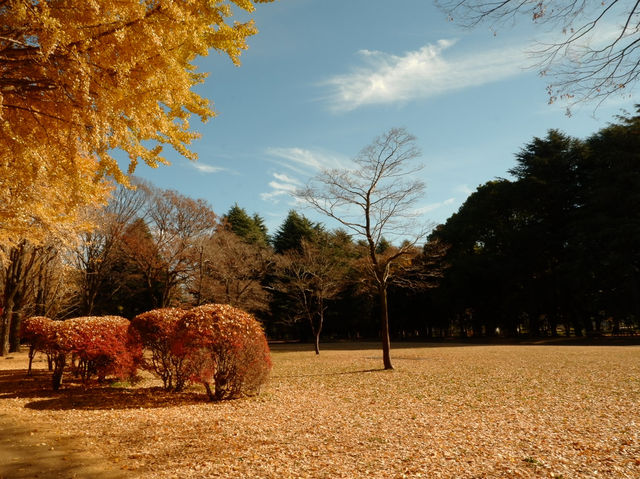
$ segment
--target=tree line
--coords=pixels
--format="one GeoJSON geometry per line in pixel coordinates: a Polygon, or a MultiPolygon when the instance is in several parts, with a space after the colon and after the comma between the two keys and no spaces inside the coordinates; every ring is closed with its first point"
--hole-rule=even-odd
{"type": "MultiPolygon", "coordinates": [[[[115,315],[130,318],[149,310],[173,306],[188,307],[211,303],[229,304],[252,313],[260,319],[271,339],[314,340],[318,352],[321,333],[336,337],[359,338],[377,336],[377,313],[370,300],[376,292],[366,275],[368,248],[364,241],[356,242],[343,230],[330,231],[292,209],[274,234],[269,236],[262,217],[234,204],[223,216],[217,216],[204,201],[191,199],[175,191],[159,189],[140,180],[134,180],[135,189],[118,186],[106,206],[86,211],[95,228],[55,238],[41,245],[24,240],[14,246],[5,247],[6,260],[2,260],[2,354],[19,349],[21,322],[29,316],[42,316],[59,319],[81,316],[115,315]]],[[[380,258],[387,258],[401,249],[384,240],[376,250],[380,258]]],[[[416,257],[424,254],[415,246],[409,256],[416,257]]],[[[408,269],[412,261],[406,260],[398,269],[408,269]]]]}
{"type": "Polygon", "coordinates": [[[563,334],[636,333],[640,330],[640,116],[626,116],[583,141],[552,130],[543,138],[535,138],[516,155],[516,165],[509,172],[513,179],[497,179],[480,186],[453,216],[431,234],[430,238],[450,245],[445,258],[448,266],[439,288],[429,293],[427,300],[431,311],[430,325],[466,334],[551,335],[563,334]]]}
{"type": "Polygon", "coordinates": [[[87,209],[85,216],[95,227],[61,231],[45,243],[32,243],[26,239],[3,247],[1,277],[2,306],[1,353],[18,349],[21,318],[36,315],[59,319],[76,316],[117,315],[129,318],[155,308],[223,303],[251,312],[261,320],[270,339],[312,340],[318,352],[320,337],[350,339],[381,337],[380,286],[371,258],[385,265],[390,337],[400,339],[461,336],[589,334],[637,332],[640,328],[640,162],[640,116],[626,116],[583,141],[552,130],[543,138],[535,138],[518,153],[509,179],[499,178],[479,186],[454,215],[431,232],[424,245],[388,239],[379,232],[373,244],[345,229],[330,230],[292,209],[277,230],[270,235],[261,216],[235,205],[218,217],[207,203],[136,180],[134,189],[118,186],[105,207],[87,209]]]}

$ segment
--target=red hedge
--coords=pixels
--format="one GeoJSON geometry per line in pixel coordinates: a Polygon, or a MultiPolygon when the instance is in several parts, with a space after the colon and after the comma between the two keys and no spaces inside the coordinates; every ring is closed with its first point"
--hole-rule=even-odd
{"type": "Polygon", "coordinates": [[[103,380],[108,374],[123,378],[134,376],[142,357],[142,348],[137,334],[129,328],[129,320],[116,316],[104,316],[102,317],[82,317],[61,321],[52,321],[44,317],[32,317],[25,320],[22,331],[22,338],[30,342],[30,364],[35,351],[46,352],[54,364],[53,388],[57,390],[61,385],[63,373],[68,362],[74,367],[74,372],[82,378],[83,382],[88,381],[93,375],[97,375],[99,380],[103,380]]]}
{"type": "Polygon", "coordinates": [[[173,345],[178,335],[179,322],[187,311],[179,308],[162,308],[143,313],[135,317],[131,322],[131,327],[135,329],[140,336],[143,346],[151,352],[151,362],[144,365],[154,372],[163,382],[163,387],[168,390],[180,391],[184,388],[186,381],[190,376],[189,363],[186,359],[186,353],[175,350],[173,345]]]}
{"type": "Polygon", "coordinates": [[[146,366],[160,376],[166,389],[182,390],[187,379],[203,384],[210,399],[219,400],[257,393],[261,385],[267,380],[271,367],[270,351],[262,327],[254,317],[245,312],[227,305],[211,304],[187,310],[172,308],[157,309],[137,316],[132,322],[118,316],[84,317],[55,322],[43,317],[33,317],[26,320],[23,329],[23,338],[31,343],[32,351],[45,351],[54,358],[53,388],[59,389],[68,360],[85,383],[93,374],[102,380],[108,375],[115,375],[121,378],[133,376],[142,360],[142,345],[151,350],[151,363],[146,366]]]}
{"type": "Polygon", "coordinates": [[[54,341],[55,335],[54,323],[50,318],[42,316],[34,316],[23,320],[21,327],[21,338],[29,343],[30,347],[29,354],[29,359],[28,374],[31,374],[32,364],[35,353],[40,352],[47,354],[50,365],[55,351],[54,341]]]}
{"type": "Polygon", "coordinates": [[[182,317],[178,326],[179,335],[173,347],[174,352],[186,354],[191,364],[193,375],[192,380],[203,383],[211,400],[219,400],[257,393],[261,385],[267,380],[271,367],[270,353],[264,332],[260,324],[252,315],[228,305],[210,304],[191,309],[182,317]]]}
{"type": "Polygon", "coordinates": [[[55,346],[62,354],[70,354],[78,360],[77,371],[84,381],[88,380],[94,373],[100,379],[104,379],[108,375],[114,375],[120,378],[130,377],[134,376],[142,356],[142,349],[138,338],[130,333],[129,320],[116,316],[96,316],[75,318],[56,323],[55,332],[55,346]]]}

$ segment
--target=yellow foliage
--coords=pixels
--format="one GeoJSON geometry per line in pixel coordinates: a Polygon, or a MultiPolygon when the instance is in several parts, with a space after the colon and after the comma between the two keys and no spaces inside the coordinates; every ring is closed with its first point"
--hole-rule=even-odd
{"type": "Polygon", "coordinates": [[[204,121],[214,115],[209,102],[192,91],[192,87],[204,80],[205,75],[197,72],[192,62],[199,55],[206,55],[211,48],[228,55],[236,65],[242,50],[247,48],[246,38],[257,32],[253,22],[227,24],[234,5],[251,13],[256,3],[270,0],[80,0],[36,2],[29,0],[7,0],[0,11],[3,29],[0,41],[0,242],[27,233],[31,236],[44,227],[71,221],[76,206],[103,201],[107,191],[103,178],[110,176],[126,185],[128,179],[109,152],[119,148],[127,153],[130,161],[127,174],[133,173],[140,159],[152,167],[168,162],[161,156],[162,146],[169,145],[188,158],[196,157],[187,147],[197,134],[189,130],[189,118],[194,113],[204,121]]]}

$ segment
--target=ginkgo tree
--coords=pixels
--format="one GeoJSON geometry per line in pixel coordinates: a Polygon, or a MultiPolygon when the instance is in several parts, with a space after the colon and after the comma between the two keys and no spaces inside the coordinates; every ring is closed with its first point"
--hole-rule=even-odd
{"type": "Polygon", "coordinates": [[[195,93],[192,88],[204,80],[206,75],[197,71],[193,60],[213,50],[227,54],[236,65],[241,51],[247,48],[246,39],[257,32],[253,20],[230,23],[235,6],[250,13],[256,4],[273,0],[79,0],[57,1],[8,0],[1,2],[0,77],[0,241],[28,235],[33,238],[57,224],[72,221],[75,206],[103,201],[108,191],[102,179],[109,176],[126,184],[127,178],[112,155],[115,149],[124,151],[130,157],[127,173],[132,174],[140,160],[153,167],[168,162],[162,155],[163,146],[168,145],[187,158],[196,158],[187,147],[198,135],[190,129],[189,119],[193,114],[204,121],[215,115],[208,100],[195,93]]]}

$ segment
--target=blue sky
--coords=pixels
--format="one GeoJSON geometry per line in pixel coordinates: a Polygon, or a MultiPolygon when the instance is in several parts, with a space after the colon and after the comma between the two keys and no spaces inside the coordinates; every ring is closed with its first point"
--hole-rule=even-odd
{"type": "Polygon", "coordinates": [[[195,164],[170,151],[165,152],[172,165],[154,170],[141,165],[135,173],[162,188],[176,189],[186,195],[207,200],[217,214],[223,214],[235,203],[262,216],[272,234],[292,207],[318,222],[325,218],[295,202],[289,192],[305,183],[323,167],[343,166],[377,136],[392,127],[403,127],[416,136],[423,153],[421,175],[427,186],[425,198],[416,206],[424,212],[424,222],[443,223],[477,186],[496,177],[505,177],[514,163],[514,154],[535,136],[544,136],[551,127],[582,139],[611,122],[623,107],[631,111],[634,99],[612,98],[596,110],[593,104],[582,105],[568,118],[563,105],[547,105],[546,80],[538,75],[525,51],[551,33],[532,26],[526,17],[514,25],[503,25],[494,36],[488,24],[469,30],[448,21],[430,0],[279,0],[272,4],[258,5],[253,16],[260,32],[249,40],[250,49],[242,54],[242,67],[235,67],[227,57],[214,52],[197,62],[201,71],[209,72],[209,78],[197,91],[212,100],[218,116],[205,124],[191,122],[203,137],[192,145],[200,158],[195,164]]]}

